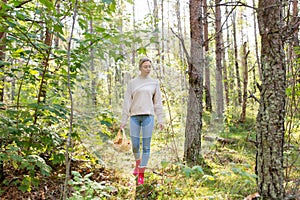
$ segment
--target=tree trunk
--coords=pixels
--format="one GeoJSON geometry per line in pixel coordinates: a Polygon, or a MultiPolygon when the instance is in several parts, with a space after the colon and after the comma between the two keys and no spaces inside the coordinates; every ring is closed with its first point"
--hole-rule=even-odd
{"type": "MultiPolygon", "coordinates": [[[[42,72],[40,74],[40,84],[38,93],[37,98],[37,104],[44,103],[46,102],[46,90],[47,80],[47,76],[49,65],[50,52],[51,52],[52,39],[53,35],[50,30],[49,27],[48,28],[46,23],[46,27],[45,38],[44,43],[48,48],[45,53],[41,64],[43,68],[42,72]]],[[[35,109],[34,118],[34,124],[38,123],[37,122],[38,116],[38,108],[35,109]]]]}
{"type": "Polygon", "coordinates": [[[69,98],[71,104],[69,122],[69,128],[68,137],[66,143],[65,162],[66,170],[66,174],[64,184],[63,193],[63,197],[62,195],[63,200],[66,200],[68,195],[68,182],[70,178],[70,169],[71,161],[70,157],[69,152],[72,148],[72,139],[71,135],[73,132],[73,125],[74,105],[72,92],[71,85],[71,47],[73,35],[75,24],[77,12],[78,0],[75,0],[74,5],[72,20],[72,23],[69,38],[67,48],[67,56],[68,64],[67,69],[68,75],[67,84],[68,88],[69,98]]]}
{"type": "MultiPolygon", "coordinates": [[[[160,63],[161,56],[160,49],[160,44],[159,40],[160,42],[159,33],[159,27],[158,20],[159,22],[158,15],[158,5],[157,0],[153,0],[154,8],[153,12],[154,20],[154,36],[156,39],[156,41],[158,41],[155,45],[156,54],[155,57],[156,55],[155,61],[156,59],[156,64],[158,68],[159,72],[162,72],[159,70],[161,70],[160,63]]],[[[158,73],[160,74],[162,73],[158,73]]]]}
{"type": "Polygon", "coordinates": [[[161,42],[162,40],[161,45],[161,72],[162,72],[161,76],[163,77],[165,74],[165,27],[164,18],[165,20],[164,13],[164,0],[161,0],[161,42]]]}
{"type": "Polygon", "coordinates": [[[189,86],[189,94],[187,115],[185,135],[184,158],[188,163],[193,164],[202,164],[201,143],[202,119],[202,113],[203,79],[203,67],[204,63],[203,52],[203,36],[202,13],[202,0],[190,0],[190,15],[191,49],[191,56],[188,60],[188,64],[189,86]]]}
{"type": "Polygon", "coordinates": [[[246,113],[247,101],[247,97],[248,79],[248,67],[247,58],[250,52],[246,50],[247,45],[246,41],[243,46],[243,64],[244,68],[243,85],[243,95],[242,110],[239,121],[241,122],[245,122],[246,118],[246,113]]]}
{"type": "Polygon", "coordinates": [[[241,82],[240,77],[240,76],[238,60],[238,54],[236,32],[236,14],[237,13],[233,12],[233,21],[232,19],[233,27],[233,31],[234,47],[234,53],[235,65],[236,77],[237,85],[237,89],[236,87],[238,94],[238,104],[241,105],[242,101],[241,82]]]}
{"type": "MultiPolygon", "coordinates": [[[[96,76],[97,74],[95,70],[94,59],[95,58],[94,53],[95,55],[94,51],[95,51],[91,43],[90,56],[90,64],[91,76],[91,80],[92,78],[90,85],[91,83],[91,92],[92,106],[96,107],[97,105],[97,100],[96,83],[96,76]]],[[[90,28],[90,33],[92,36],[93,32],[93,21],[91,18],[89,22],[90,28]]]]}
{"type": "Polygon", "coordinates": [[[284,125],[285,113],[285,105],[286,73],[284,49],[284,44],[282,40],[282,32],[279,30],[283,30],[282,23],[282,12],[283,6],[280,1],[274,0],[259,0],[258,9],[258,18],[259,30],[261,37],[261,60],[262,80],[259,111],[257,117],[257,150],[256,165],[257,183],[258,191],[263,199],[284,199],[284,192],[283,183],[284,179],[283,168],[283,153],[284,135],[285,129],[284,125]]]}
{"type": "MultiPolygon", "coordinates": [[[[262,79],[262,74],[261,70],[259,52],[257,36],[256,18],[257,16],[256,17],[256,12],[257,11],[253,10],[253,21],[254,33],[255,43],[255,47],[256,59],[258,68],[259,78],[260,82],[262,79]]],[[[255,2],[255,0],[253,0],[253,7],[256,7],[255,2]]],[[[255,77],[254,78],[255,80],[255,77]]],[[[255,82],[254,83],[255,85],[255,82]]]]}
{"type": "MultiPolygon", "coordinates": [[[[5,42],[6,38],[6,34],[5,32],[1,32],[0,35],[0,61],[4,63],[5,61],[5,50],[6,46],[5,42]]],[[[1,75],[0,78],[0,102],[3,102],[4,100],[4,81],[5,77],[1,75]]],[[[0,63],[0,70],[2,71],[4,68],[4,64],[0,63]]]]}
{"type": "Polygon", "coordinates": [[[224,108],[223,88],[222,68],[222,39],[221,20],[221,11],[219,3],[220,5],[221,0],[216,0],[215,22],[216,24],[215,30],[216,34],[216,76],[215,74],[216,82],[216,97],[217,95],[216,102],[217,107],[216,110],[217,116],[222,119],[224,108]]]}
{"type": "MultiPolygon", "coordinates": [[[[0,32],[0,61],[3,62],[5,61],[5,57],[6,41],[6,33],[4,32],[0,32]]],[[[0,76],[0,102],[1,104],[4,100],[4,76],[0,76]]],[[[0,181],[4,180],[5,177],[4,172],[4,167],[2,161],[0,161],[0,181]]],[[[2,71],[4,67],[4,64],[0,64],[0,70],[2,71]]],[[[2,138],[1,137],[0,148],[2,148],[3,142],[2,138]]],[[[5,4],[7,3],[7,0],[2,0],[2,3],[5,4]]],[[[0,8],[1,12],[6,13],[2,11],[2,7],[0,5],[0,8]]],[[[1,106],[0,109],[1,111],[1,106]]]]}
{"type": "Polygon", "coordinates": [[[208,22],[207,17],[208,19],[207,4],[207,0],[203,0],[203,8],[204,22],[203,27],[204,25],[204,36],[205,52],[204,50],[205,64],[205,84],[204,89],[205,87],[205,100],[206,110],[210,112],[212,112],[212,106],[211,95],[210,76],[209,59],[208,55],[209,47],[208,28],[208,22]]]}
{"type": "MultiPolygon", "coordinates": [[[[230,103],[229,98],[229,85],[228,70],[228,66],[230,66],[226,60],[225,55],[225,48],[230,48],[228,47],[229,41],[229,29],[228,20],[226,20],[226,31],[227,29],[226,35],[227,43],[226,41],[227,47],[225,47],[225,43],[223,40],[222,45],[222,49],[223,65],[224,65],[223,70],[224,82],[225,100],[226,106],[228,107],[230,103]]],[[[226,16],[228,16],[228,9],[226,6],[226,16]]]]}
{"type": "MultiPolygon", "coordinates": [[[[2,63],[0,63],[0,70],[3,70],[4,66],[5,58],[6,40],[6,32],[0,32],[0,61],[4,62],[2,63]]],[[[0,76],[0,102],[3,102],[4,100],[4,76],[0,76]]],[[[7,2],[7,0],[2,0],[3,4],[6,4],[7,2]]],[[[2,10],[2,8],[0,5],[0,10],[2,10]]],[[[4,13],[6,12],[1,11],[4,13]]]]}
{"type": "MultiPolygon", "coordinates": [[[[293,0],[293,23],[296,23],[298,19],[298,0],[293,0]]],[[[293,42],[293,46],[295,47],[299,47],[299,39],[298,35],[299,31],[299,28],[297,27],[294,32],[293,42]]],[[[298,59],[299,57],[299,53],[297,57],[298,59]]]]}
{"type": "MultiPolygon", "coordinates": [[[[133,0],[132,5],[132,19],[133,33],[133,37],[136,37],[136,21],[135,17],[136,19],[135,12],[136,7],[135,4],[135,0],[133,0]]],[[[133,42],[132,47],[132,57],[131,61],[132,65],[133,66],[137,65],[135,64],[136,60],[136,44],[137,43],[133,42]]],[[[124,91],[122,91],[122,94],[124,94],[124,91]]],[[[124,90],[124,87],[122,87],[123,89],[121,90],[124,90]]]]}

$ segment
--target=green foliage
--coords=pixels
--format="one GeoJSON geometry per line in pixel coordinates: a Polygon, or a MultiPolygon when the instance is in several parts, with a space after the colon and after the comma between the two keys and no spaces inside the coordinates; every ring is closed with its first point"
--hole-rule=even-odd
{"type": "Polygon", "coordinates": [[[114,187],[110,186],[106,186],[106,182],[104,181],[99,183],[95,181],[90,180],[90,178],[93,174],[92,173],[88,174],[83,177],[80,173],[76,171],[72,171],[73,179],[69,181],[69,185],[73,188],[74,192],[73,192],[71,197],[67,198],[70,200],[77,200],[79,199],[86,200],[107,199],[112,198],[111,197],[110,193],[115,190],[116,190],[114,187]]]}
{"type": "MultiPolygon", "coordinates": [[[[10,101],[0,102],[0,106],[7,108],[0,113],[0,127],[1,151],[0,160],[8,169],[12,166],[16,173],[21,170],[23,175],[16,183],[20,185],[19,189],[23,191],[30,191],[33,185],[38,184],[38,178],[50,175],[52,166],[63,164],[65,159],[65,145],[69,122],[69,104],[67,86],[68,74],[66,68],[68,61],[65,47],[68,35],[65,19],[70,17],[72,13],[68,9],[74,1],[61,1],[59,12],[54,3],[48,0],[40,0],[36,2],[30,2],[10,1],[6,3],[1,2],[1,32],[5,32],[7,36],[5,41],[6,49],[6,57],[10,58],[9,62],[1,59],[1,64],[5,65],[0,72],[0,77],[8,77],[15,82],[12,87],[8,84],[0,87],[5,87],[5,92],[10,95],[10,101]],[[46,33],[53,39],[50,43],[46,43],[46,33]],[[59,39],[60,45],[54,44],[55,39],[59,39]]],[[[126,45],[131,46],[132,42],[141,39],[128,32],[123,34],[118,31],[117,25],[106,23],[111,21],[111,17],[116,10],[116,1],[89,2],[88,6],[79,6],[78,17],[83,38],[73,38],[73,48],[71,52],[71,88],[75,90],[75,82],[83,81],[88,70],[89,54],[91,48],[99,49],[96,53],[100,58],[104,58],[106,54],[111,54],[116,61],[123,59],[118,52],[119,48],[117,44],[124,40],[126,45]],[[86,19],[95,19],[95,32],[90,33],[86,19]]],[[[99,133],[111,136],[110,130],[115,123],[115,119],[109,111],[103,110],[89,117],[95,119],[94,123],[100,123],[99,133]]],[[[75,116],[74,131],[72,135],[74,140],[79,138],[82,130],[88,130],[88,125],[82,116],[75,116]]]]}
{"type": "Polygon", "coordinates": [[[51,172],[51,167],[47,164],[43,158],[37,155],[22,155],[21,149],[15,144],[11,144],[6,146],[6,149],[2,153],[0,157],[0,162],[7,164],[10,163],[15,170],[20,171],[25,171],[29,174],[27,175],[23,175],[23,179],[20,181],[15,182],[21,185],[18,188],[24,192],[26,191],[30,192],[32,185],[37,185],[38,183],[38,178],[36,178],[37,174],[39,173],[43,175],[44,176],[49,176],[51,172]],[[39,171],[36,170],[39,169],[39,171]]]}
{"type": "MultiPolygon", "coordinates": [[[[206,174],[203,166],[194,166],[190,167],[180,163],[173,163],[165,161],[162,161],[162,173],[146,174],[146,182],[144,185],[136,187],[136,199],[164,199],[168,198],[173,199],[196,199],[200,198],[207,199],[242,199],[246,196],[256,191],[256,176],[253,172],[253,165],[246,163],[248,159],[240,160],[245,163],[238,164],[233,162],[224,164],[219,164],[214,160],[209,157],[206,157],[207,166],[208,164],[211,169],[211,174],[206,174]]],[[[213,156],[227,162],[226,154],[220,154],[213,156]]]]}

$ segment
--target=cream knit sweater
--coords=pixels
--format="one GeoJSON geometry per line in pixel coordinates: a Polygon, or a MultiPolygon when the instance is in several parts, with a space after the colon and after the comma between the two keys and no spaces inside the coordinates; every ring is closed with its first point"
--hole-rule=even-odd
{"type": "Polygon", "coordinates": [[[161,124],[163,123],[163,112],[162,97],[160,89],[159,82],[156,80],[148,76],[146,77],[138,76],[130,81],[127,87],[127,89],[124,97],[124,101],[122,115],[122,119],[121,123],[126,124],[129,117],[136,115],[152,115],[156,114],[158,123],[161,124]]]}

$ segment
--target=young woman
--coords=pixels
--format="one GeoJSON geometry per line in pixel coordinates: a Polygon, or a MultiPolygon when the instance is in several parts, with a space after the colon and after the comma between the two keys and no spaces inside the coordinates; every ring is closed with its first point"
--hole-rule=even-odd
{"type": "Polygon", "coordinates": [[[163,111],[162,98],[159,83],[158,81],[150,77],[150,73],[152,68],[152,61],[148,58],[141,58],[139,64],[139,68],[140,72],[139,76],[131,80],[128,85],[125,95],[122,115],[122,119],[120,128],[123,129],[125,126],[129,117],[130,117],[130,135],[132,144],[132,148],[136,163],[135,168],[133,174],[138,177],[138,184],[144,184],[144,173],[149,160],[150,154],[150,145],[153,131],[154,127],[154,113],[157,117],[157,121],[159,125],[160,129],[163,129],[163,111]],[[141,131],[142,133],[142,154],[140,153],[140,149],[141,131]]]}

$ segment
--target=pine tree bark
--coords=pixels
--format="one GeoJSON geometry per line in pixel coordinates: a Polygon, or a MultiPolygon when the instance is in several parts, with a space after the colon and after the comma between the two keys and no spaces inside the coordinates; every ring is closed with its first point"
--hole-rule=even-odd
{"type": "MultiPolygon", "coordinates": [[[[253,10],[253,24],[254,32],[255,46],[256,60],[258,68],[259,78],[260,82],[262,80],[262,76],[261,67],[259,53],[258,43],[257,34],[257,25],[256,20],[257,16],[255,15],[257,15],[255,10],[253,10]]],[[[253,0],[253,7],[256,7],[255,2],[255,0],[253,0]]],[[[256,82],[255,76],[254,79],[256,82]]]]}
{"type": "MultiPolygon", "coordinates": [[[[292,23],[297,23],[297,20],[299,20],[298,15],[298,0],[294,0],[292,1],[293,7],[293,16],[292,23]]],[[[299,28],[297,27],[294,32],[293,42],[293,46],[295,47],[299,47],[299,38],[298,36],[299,32],[299,28]]],[[[297,59],[298,58],[300,57],[298,53],[297,59]]]]}
{"type": "Polygon", "coordinates": [[[204,86],[205,90],[205,100],[206,110],[210,112],[212,112],[212,108],[211,91],[210,76],[209,59],[208,55],[209,47],[209,43],[208,22],[207,17],[208,19],[207,4],[207,0],[203,0],[203,12],[204,20],[203,24],[204,34],[204,38],[205,52],[204,50],[205,64],[204,70],[205,76],[205,82],[204,86]]]}
{"type": "Polygon", "coordinates": [[[243,61],[242,61],[244,69],[243,78],[243,89],[242,110],[239,121],[243,123],[244,121],[245,123],[246,117],[247,99],[248,99],[247,95],[248,87],[248,64],[247,60],[249,53],[250,52],[246,50],[247,44],[246,41],[243,45],[243,61]]]}
{"type": "MultiPolygon", "coordinates": [[[[6,38],[6,34],[5,32],[1,32],[0,35],[0,60],[1,62],[5,62],[5,49],[6,47],[5,42],[6,38]]],[[[3,102],[4,100],[4,76],[1,75],[0,78],[0,102],[3,102]]],[[[4,64],[0,63],[0,70],[2,71],[4,68],[4,64]]]]}
{"type": "Polygon", "coordinates": [[[237,87],[236,89],[238,93],[238,104],[241,105],[242,101],[241,83],[240,74],[238,59],[238,51],[236,31],[236,14],[234,11],[233,16],[233,21],[232,19],[233,27],[233,32],[234,48],[234,54],[235,64],[236,80],[237,87]]]}
{"type": "MultiPolygon", "coordinates": [[[[229,96],[229,82],[230,76],[228,76],[228,67],[230,66],[229,62],[226,61],[225,54],[225,45],[224,47],[225,42],[223,40],[222,45],[222,49],[223,65],[224,65],[223,69],[224,83],[225,101],[226,106],[228,107],[230,103],[229,96]]],[[[228,20],[226,20],[226,35],[227,43],[228,45],[230,40],[229,37],[229,29],[228,20]]],[[[228,16],[228,9],[226,6],[225,10],[226,8],[225,14],[226,12],[226,16],[228,16]]]]}
{"type": "MultiPolygon", "coordinates": [[[[5,61],[5,57],[6,41],[6,32],[0,32],[0,61],[4,63],[5,61]]],[[[0,102],[3,102],[4,100],[4,76],[0,76],[0,102]]],[[[4,66],[4,64],[0,63],[0,70],[3,70],[4,66]]],[[[5,4],[7,3],[7,0],[2,0],[2,3],[5,4]]],[[[4,9],[1,6],[0,5],[0,10],[4,9]]],[[[2,11],[2,13],[6,13],[4,12],[2,11]]],[[[3,15],[2,17],[4,17],[3,15]]]]}
{"type": "Polygon", "coordinates": [[[257,117],[257,150],[256,165],[257,183],[258,191],[263,199],[284,199],[284,193],[283,182],[284,178],[283,169],[283,153],[284,135],[285,129],[284,125],[285,113],[285,107],[286,71],[286,67],[284,62],[285,58],[284,49],[284,43],[282,39],[282,14],[283,6],[281,1],[273,0],[259,0],[258,9],[258,18],[259,30],[261,37],[261,62],[262,80],[259,111],[257,117]]]}
{"type": "Polygon", "coordinates": [[[216,7],[215,16],[215,21],[216,25],[215,29],[216,35],[215,41],[216,39],[216,73],[215,77],[216,79],[216,97],[217,95],[216,101],[217,109],[216,107],[216,112],[218,117],[221,118],[223,117],[224,105],[223,84],[223,80],[222,69],[223,71],[222,62],[222,39],[221,20],[221,13],[220,4],[221,0],[216,0],[215,3],[216,4],[215,9],[216,7]]]}
{"type": "MultiPolygon", "coordinates": [[[[223,38],[220,39],[222,39],[221,46],[222,44],[222,48],[221,55],[222,53],[223,66],[222,70],[224,86],[225,98],[225,102],[226,106],[229,106],[229,97],[228,80],[228,74],[227,76],[228,71],[227,62],[225,58],[225,48],[223,38]]],[[[223,109],[225,109],[224,107],[223,109]]]]}
{"type": "Polygon", "coordinates": [[[193,164],[202,164],[201,143],[202,119],[202,113],[203,109],[202,105],[203,89],[203,69],[204,65],[203,50],[203,35],[202,12],[202,0],[190,0],[190,15],[191,49],[191,55],[188,61],[189,89],[189,94],[187,115],[185,135],[184,158],[188,163],[193,164]]]}
{"type": "MultiPolygon", "coordinates": [[[[6,33],[4,32],[0,32],[0,61],[3,62],[5,61],[5,57],[6,41],[6,33]]],[[[0,76],[0,103],[4,101],[4,76],[0,76]]],[[[4,172],[4,166],[1,160],[0,162],[0,181],[4,180],[5,177],[4,172]]],[[[0,70],[2,71],[4,67],[4,64],[0,64],[0,70]]],[[[3,144],[3,140],[1,138],[0,147],[1,148],[3,144]]],[[[7,0],[2,0],[2,3],[5,4],[7,3],[7,0]]],[[[0,6],[1,13],[6,13],[2,11],[2,7],[0,6]]],[[[1,111],[1,106],[0,109],[1,111]]]]}

